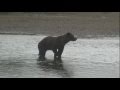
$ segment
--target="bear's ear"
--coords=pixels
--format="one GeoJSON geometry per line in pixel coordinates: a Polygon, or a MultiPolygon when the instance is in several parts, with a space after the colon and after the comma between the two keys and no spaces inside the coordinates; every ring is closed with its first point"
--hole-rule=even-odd
{"type": "Polygon", "coordinates": [[[69,32],[65,35],[71,35],[71,33],[69,32]]]}

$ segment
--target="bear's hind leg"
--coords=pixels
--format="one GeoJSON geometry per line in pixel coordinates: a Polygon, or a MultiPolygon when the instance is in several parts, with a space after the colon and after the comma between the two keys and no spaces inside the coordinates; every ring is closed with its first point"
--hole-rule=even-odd
{"type": "Polygon", "coordinates": [[[42,51],[40,57],[41,59],[45,59],[45,55],[46,51],[42,51]]]}
{"type": "Polygon", "coordinates": [[[44,59],[45,61],[45,58],[46,50],[40,49],[39,50],[39,57],[40,59],[44,59]]]}

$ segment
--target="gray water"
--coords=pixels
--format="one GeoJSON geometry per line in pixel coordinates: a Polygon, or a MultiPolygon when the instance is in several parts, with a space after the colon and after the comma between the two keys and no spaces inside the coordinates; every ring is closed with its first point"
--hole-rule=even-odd
{"type": "Polygon", "coordinates": [[[102,38],[90,38],[92,39],[86,38],[80,38],[75,42],[69,42],[65,47],[65,49],[62,55],[62,63],[54,63],[53,56],[53,52],[49,50],[46,54],[47,61],[40,61],[38,56],[38,52],[37,45],[39,41],[45,37],[46,36],[40,35],[0,35],[0,78],[92,78],[97,78],[95,77],[102,78],[112,78],[110,77],[118,78],[119,76],[119,39],[117,38],[111,37],[113,38],[108,37],[102,38]]]}

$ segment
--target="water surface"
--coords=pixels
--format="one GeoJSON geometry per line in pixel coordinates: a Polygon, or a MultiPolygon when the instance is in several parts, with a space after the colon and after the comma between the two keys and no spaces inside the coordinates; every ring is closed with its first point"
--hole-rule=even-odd
{"type": "Polygon", "coordinates": [[[62,57],[63,62],[61,63],[55,63],[53,59],[53,52],[49,50],[46,54],[47,61],[43,61],[39,60],[38,53],[37,45],[39,41],[45,37],[46,36],[40,35],[0,35],[0,77],[3,78],[80,78],[101,77],[107,78],[112,77],[117,78],[115,77],[119,77],[119,40],[120,39],[111,37],[113,38],[108,37],[102,38],[80,38],[75,42],[71,42],[66,45],[62,57]]]}

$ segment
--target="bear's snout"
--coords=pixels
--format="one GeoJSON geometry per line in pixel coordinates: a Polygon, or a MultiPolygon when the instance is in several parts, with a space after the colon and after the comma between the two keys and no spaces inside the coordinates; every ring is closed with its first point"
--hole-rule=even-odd
{"type": "Polygon", "coordinates": [[[77,39],[77,37],[75,37],[71,40],[74,41],[78,40],[77,39]]]}
{"type": "Polygon", "coordinates": [[[75,41],[78,39],[75,37],[74,40],[75,41]]]}
{"type": "Polygon", "coordinates": [[[76,36],[75,38],[75,42],[77,40],[76,36]]]}

